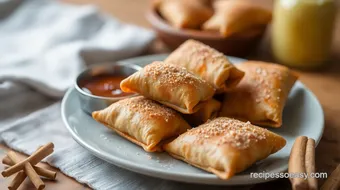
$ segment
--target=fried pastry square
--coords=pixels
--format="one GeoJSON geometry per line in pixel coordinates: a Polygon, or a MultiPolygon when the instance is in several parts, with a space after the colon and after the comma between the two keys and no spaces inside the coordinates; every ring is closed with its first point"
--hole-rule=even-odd
{"type": "Polygon", "coordinates": [[[164,145],[164,150],[174,157],[202,169],[215,174],[220,178],[225,180],[230,178],[236,174],[245,170],[257,161],[261,160],[278,151],[284,147],[287,141],[282,137],[263,128],[252,125],[248,121],[247,123],[234,119],[223,117],[219,117],[200,126],[192,129],[184,133],[170,143],[164,145]]]}
{"type": "Polygon", "coordinates": [[[184,67],[188,70],[201,78],[206,81],[210,84],[216,89],[217,93],[221,93],[231,89],[237,85],[244,75],[244,72],[239,70],[232,64],[229,61],[225,55],[210,47],[200,42],[193,40],[188,40],[185,42],[172,53],[168,56],[165,62],[173,64],[184,67]]]}
{"type": "Polygon", "coordinates": [[[221,110],[219,116],[224,116],[236,118],[245,121],[249,121],[254,124],[271,127],[280,127],[282,124],[282,116],[284,107],[291,89],[297,79],[297,77],[291,70],[284,66],[271,63],[256,61],[248,61],[237,65],[238,68],[246,73],[244,77],[236,88],[231,92],[225,94],[221,110]]]}
{"type": "Polygon", "coordinates": [[[182,118],[180,114],[173,110],[156,102],[141,96],[125,99],[114,103],[107,108],[103,110],[93,112],[92,116],[97,121],[114,130],[121,136],[138,145],[143,147],[144,150],[149,152],[162,151],[161,146],[164,141],[174,138],[191,128],[187,122],[182,118]]]}
{"type": "Polygon", "coordinates": [[[183,28],[198,29],[206,21],[213,15],[213,11],[211,7],[208,6],[209,1],[205,0],[160,0],[156,2],[156,7],[158,7],[159,12],[163,17],[166,20],[173,26],[177,28],[183,28]]]}
{"type": "Polygon", "coordinates": [[[210,119],[214,119],[217,116],[221,106],[221,102],[218,101],[214,99],[209,99],[211,100],[206,101],[200,109],[196,112],[192,114],[182,114],[183,118],[192,126],[197,126],[204,123],[210,119]]]}
{"type": "Polygon", "coordinates": [[[272,17],[272,13],[268,10],[252,3],[246,1],[232,0],[221,0],[214,3],[215,13],[210,19],[203,24],[203,29],[206,30],[219,31],[223,36],[227,37],[236,34],[244,33],[248,33],[252,30],[259,31],[259,28],[267,25],[270,21],[272,17]]]}
{"type": "Polygon", "coordinates": [[[135,92],[151,99],[157,101],[182,113],[186,114],[190,114],[198,111],[204,102],[212,98],[215,89],[203,80],[187,71],[185,68],[170,64],[157,61],[146,66],[141,70],[135,73],[122,81],[120,85],[123,92],[135,92]]]}

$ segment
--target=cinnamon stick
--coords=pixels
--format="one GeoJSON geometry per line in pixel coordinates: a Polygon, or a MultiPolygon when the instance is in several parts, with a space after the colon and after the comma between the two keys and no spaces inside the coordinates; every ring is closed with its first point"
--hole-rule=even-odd
{"type": "Polygon", "coordinates": [[[317,178],[313,177],[312,179],[311,174],[316,172],[315,167],[315,140],[310,138],[309,138],[307,142],[306,149],[305,162],[306,172],[308,175],[309,176],[307,181],[308,183],[309,190],[317,190],[318,188],[318,182],[317,178]]]}
{"type": "Polygon", "coordinates": [[[30,178],[31,182],[33,183],[36,188],[36,189],[41,190],[45,188],[45,185],[38,174],[35,171],[32,166],[29,162],[26,162],[24,166],[25,171],[26,175],[30,178]]]}
{"type": "MultiPolygon", "coordinates": [[[[295,141],[290,154],[288,172],[291,173],[306,173],[305,164],[305,159],[306,147],[308,138],[304,136],[300,136],[295,141]]],[[[293,190],[297,190],[308,189],[308,181],[302,178],[290,178],[293,190]]]]}
{"type": "Polygon", "coordinates": [[[55,180],[56,178],[57,172],[56,172],[46,169],[39,167],[33,166],[34,170],[36,171],[38,175],[45,177],[49,179],[55,180]]]}
{"type": "MultiPolygon", "coordinates": [[[[18,173],[15,177],[12,182],[9,186],[8,188],[11,189],[17,189],[21,184],[27,176],[25,172],[22,171],[18,173]]],[[[13,157],[12,155],[12,159],[14,163],[20,162],[20,161],[16,156],[15,154],[13,157]]],[[[7,155],[6,157],[8,157],[7,155]]]]}
{"type": "Polygon", "coordinates": [[[338,190],[340,186],[340,163],[337,167],[331,174],[322,186],[321,189],[322,190],[338,190]]]}
{"type": "Polygon", "coordinates": [[[48,143],[48,144],[42,147],[30,156],[24,160],[8,168],[2,172],[3,177],[7,177],[25,168],[26,163],[30,163],[30,165],[35,165],[41,161],[43,159],[52,153],[53,151],[54,146],[53,143],[48,143]]]}
{"type": "MultiPolygon", "coordinates": [[[[36,189],[41,190],[45,188],[45,185],[39,176],[35,171],[32,166],[29,162],[25,162],[24,165],[24,169],[26,174],[30,179],[36,188],[36,189]]],[[[13,151],[11,151],[8,153],[8,157],[12,159],[15,162],[19,162],[19,160],[16,155],[13,151]]]]}
{"type": "Polygon", "coordinates": [[[9,190],[14,190],[18,189],[18,188],[25,179],[28,176],[22,171],[20,171],[14,178],[13,180],[8,187],[9,190]]]}
{"type": "MultiPolygon", "coordinates": [[[[34,170],[36,171],[38,175],[45,177],[49,179],[55,180],[56,178],[57,172],[52,171],[47,169],[36,166],[33,166],[34,170]]],[[[2,163],[9,166],[13,166],[15,163],[7,156],[5,156],[2,161],[2,163]]]]}

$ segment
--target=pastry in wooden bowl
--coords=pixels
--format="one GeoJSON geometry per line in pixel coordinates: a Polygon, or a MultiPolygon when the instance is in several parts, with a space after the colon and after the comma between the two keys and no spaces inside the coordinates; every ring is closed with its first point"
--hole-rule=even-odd
{"type": "Polygon", "coordinates": [[[218,101],[214,99],[209,99],[211,100],[206,101],[200,109],[196,112],[192,114],[182,114],[183,117],[192,127],[200,125],[204,123],[210,119],[214,119],[217,116],[221,106],[221,102],[218,101]]]}
{"type": "Polygon", "coordinates": [[[284,147],[286,143],[286,140],[280,136],[263,128],[255,126],[247,122],[247,123],[237,120],[224,117],[219,117],[184,133],[170,143],[164,145],[164,150],[174,157],[202,169],[215,174],[220,178],[225,180],[230,178],[236,174],[245,170],[257,161],[261,160],[278,151],[284,147]]]}
{"type": "Polygon", "coordinates": [[[127,92],[135,92],[151,99],[157,101],[182,113],[187,114],[192,114],[199,110],[204,102],[212,98],[215,92],[214,88],[210,84],[191,73],[186,70],[185,68],[175,65],[158,61],[155,61],[122,81],[120,84],[122,91],[127,92]]]}
{"type": "Polygon", "coordinates": [[[219,31],[224,37],[232,36],[238,33],[242,33],[246,31],[255,35],[261,32],[262,28],[268,24],[271,21],[272,15],[271,11],[254,4],[250,2],[238,0],[221,0],[214,2],[215,13],[208,21],[204,23],[203,28],[205,30],[215,31],[219,31]]]}
{"type": "Polygon", "coordinates": [[[225,94],[221,110],[219,116],[224,116],[236,118],[245,121],[249,121],[254,124],[263,126],[274,127],[280,127],[282,124],[282,116],[284,107],[290,91],[297,79],[296,74],[286,67],[281,65],[257,61],[248,61],[237,65],[237,68],[245,72],[245,76],[234,90],[225,94]]]}
{"type": "MultiPolygon", "coordinates": [[[[156,3],[153,4],[151,4],[150,8],[147,13],[147,18],[150,23],[160,39],[172,50],[178,47],[188,39],[193,39],[201,42],[227,55],[239,56],[240,57],[247,55],[251,51],[257,46],[266,30],[267,25],[262,25],[255,29],[249,30],[244,31],[240,33],[226,37],[220,34],[218,30],[207,30],[188,28],[181,28],[175,27],[170,23],[167,20],[160,12],[156,3]]],[[[170,14],[182,14],[173,12],[170,14]]],[[[181,0],[181,2],[185,2],[188,0],[181,0]]],[[[196,19],[197,15],[193,18],[196,19]]]]}
{"type": "Polygon", "coordinates": [[[161,151],[161,145],[166,141],[177,136],[191,128],[187,122],[182,118],[180,114],[173,110],[156,102],[141,96],[138,96],[118,101],[102,111],[95,111],[92,115],[94,119],[117,132],[121,136],[138,145],[143,147],[144,150],[150,152],[161,151]]]}
{"type": "Polygon", "coordinates": [[[210,18],[213,14],[213,9],[206,4],[209,2],[202,0],[159,0],[154,3],[159,12],[170,24],[176,28],[186,28],[199,29],[202,24],[210,18]]]}
{"type": "Polygon", "coordinates": [[[174,64],[179,66],[184,67],[191,72],[195,74],[210,84],[216,89],[217,93],[221,93],[233,88],[237,85],[244,75],[244,72],[237,69],[234,65],[230,63],[226,56],[214,49],[200,42],[193,40],[188,40],[184,43],[168,56],[165,62],[174,64]]]}

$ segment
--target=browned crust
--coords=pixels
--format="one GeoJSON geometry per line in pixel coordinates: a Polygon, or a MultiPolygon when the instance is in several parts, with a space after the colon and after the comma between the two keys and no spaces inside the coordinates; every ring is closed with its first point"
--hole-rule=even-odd
{"type": "Polygon", "coordinates": [[[116,133],[130,141],[142,147],[145,151],[150,152],[162,152],[163,150],[158,145],[151,147],[139,141],[131,136],[127,134],[117,130],[117,129],[109,127],[111,128],[109,129],[113,129],[116,133]]]}
{"type": "MultiPolygon", "coordinates": [[[[262,127],[280,128],[282,125],[282,121],[278,122],[277,122],[273,120],[269,119],[267,120],[256,121],[252,121],[250,122],[254,125],[264,126],[262,127]]],[[[234,116],[229,116],[229,117],[237,119],[241,121],[242,121],[246,122],[250,120],[248,120],[245,118],[234,116]]]]}
{"type": "Polygon", "coordinates": [[[175,158],[183,161],[191,165],[206,171],[214,174],[219,177],[219,178],[223,180],[227,180],[231,178],[233,176],[232,172],[224,171],[220,170],[210,167],[205,167],[198,164],[192,162],[188,160],[181,156],[168,152],[169,154],[170,155],[175,158]]]}
{"type": "Polygon", "coordinates": [[[218,86],[217,81],[223,81],[218,87],[217,85],[216,94],[219,94],[233,90],[239,83],[243,78],[245,74],[246,73],[238,69],[233,65],[232,64],[225,68],[224,74],[220,74],[220,77],[216,82],[216,86],[217,84],[218,86]],[[226,78],[225,80],[221,79],[221,75],[222,76],[226,75],[227,72],[227,76],[224,77],[226,78]]]}
{"type": "Polygon", "coordinates": [[[163,104],[180,112],[184,114],[191,114],[196,112],[203,106],[203,102],[199,102],[197,105],[192,108],[185,108],[177,106],[168,102],[155,100],[157,101],[162,104],[163,104]]]}
{"type": "Polygon", "coordinates": [[[162,152],[163,150],[159,142],[158,145],[157,145],[150,147],[150,145],[147,145],[139,141],[133,137],[125,133],[120,131],[104,122],[100,121],[97,120],[95,114],[96,116],[95,112],[92,114],[94,119],[101,123],[108,128],[115,131],[118,134],[124,138],[128,140],[137,145],[141,146],[145,151],[150,152],[162,152]]]}

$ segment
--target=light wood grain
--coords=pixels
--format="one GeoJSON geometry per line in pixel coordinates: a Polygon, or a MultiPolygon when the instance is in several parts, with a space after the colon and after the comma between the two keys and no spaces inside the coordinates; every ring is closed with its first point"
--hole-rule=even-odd
{"type": "MultiPolygon", "coordinates": [[[[323,137],[316,150],[316,170],[319,172],[326,172],[330,175],[340,162],[340,102],[339,98],[340,92],[340,16],[338,16],[338,22],[334,32],[336,35],[334,39],[332,64],[327,68],[321,71],[315,72],[311,72],[299,71],[300,75],[300,80],[317,96],[323,107],[325,115],[325,129],[323,137]]],[[[122,21],[145,27],[150,27],[144,16],[149,4],[149,0],[63,0],[61,1],[79,4],[84,4],[91,3],[97,5],[99,9],[108,14],[117,17],[122,21]]],[[[59,173],[56,182],[50,181],[46,181],[46,189],[61,190],[69,189],[78,190],[89,189],[85,186],[80,184],[68,177],[59,173]]],[[[247,58],[258,60],[274,61],[271,56],[269,44],[270,40],[270,30],[263,40],[262,44],[247,58]]],[[[253,190],[267,189],[274,189],[278,190],[285,189],[290,189],[289,181],[285,179],[281,179],[273,182],[248,187],[253,190]]],[[[161,42],[156,41],[147,53],[161,53],[169,51],[161,42]]],[[[0,189],[6,189],[12,178],[6,179],[0,177],[0,189]]],[[[272,8],[272,0],[257,0],[256,2],[268,8],[272,8]]],[[[27,179],[19,189],[24,190],[34,189],[34,187],[27,179]]],[[[0,157],[4,157],[4,151],[0,152],[0,157]]],[[[320,179],[319,185],[323,184],[324,180],[320,179]]],[[[0,145],[1,151],[7,148],[0,145]]],[[[1,164],[0,169],[2,170],[4,166],[1,164]]]]}

